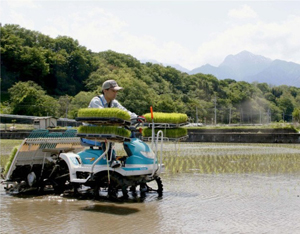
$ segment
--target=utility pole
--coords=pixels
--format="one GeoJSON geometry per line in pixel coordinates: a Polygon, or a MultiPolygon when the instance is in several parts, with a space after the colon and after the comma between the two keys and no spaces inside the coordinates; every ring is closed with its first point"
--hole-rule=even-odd
{"type": "Polygon", "coordinates": [[[229,124],[231,124],[231,106],[229,109],[229,124]]]}
{"type": "Polygon", "coordinates": [[[68,110],[69,100],[67,100],[66,107],[66,118],[68,118],[68,110]]]}
{"type": "Polygon", "coordinates": [[[217,122],[217,118],[216,120],[217,117],[216,112],[216,94],[214,97],[214,121],[215,119],[214,123],[216,126],[217,122]]]}
{"type": "Polygon", "coordinates": [[[261,109],[259,109],[260,117],[260,124],[262,124],[262,118],[261,113],[261,109]]]}
{"type": "Polygon", "coordinates": [[[198,111],[196,106],[196,123],[198,126],[198,111]]]}
{"type": "Polygon", "coordinates": [[[242,124],[243,118],[243,110],[244,109],[240,108],[240,124],[242,124]]]}

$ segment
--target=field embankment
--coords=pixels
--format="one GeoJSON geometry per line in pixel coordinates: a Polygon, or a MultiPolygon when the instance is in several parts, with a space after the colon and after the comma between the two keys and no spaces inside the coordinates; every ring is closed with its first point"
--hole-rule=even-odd
{"type": "MultiPolygon", "coordinates": [[[[300,143],[300,133],[293,128],[188,128],[188,135],[187,142],[210,142],[249,143],[300,143]]],[[[23,130],[5,131],[1,130],[0,135],[1,139],[22,139],[26,138],[29,134],[31,130],[23,130]]],[[[49,130],[52,131],[60,131],[64,132],[66,130],[49,130]]]]}

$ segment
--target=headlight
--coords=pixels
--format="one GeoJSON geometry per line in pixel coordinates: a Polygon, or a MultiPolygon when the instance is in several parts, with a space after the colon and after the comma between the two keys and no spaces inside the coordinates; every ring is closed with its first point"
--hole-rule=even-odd
{"type": "Polygon", "coordinates": [[[144,151],[140,151],[140,153],[144,156],[148,158],[154,159],[155,158],[155,154],[151,151],[146,152],[144,151]]]}

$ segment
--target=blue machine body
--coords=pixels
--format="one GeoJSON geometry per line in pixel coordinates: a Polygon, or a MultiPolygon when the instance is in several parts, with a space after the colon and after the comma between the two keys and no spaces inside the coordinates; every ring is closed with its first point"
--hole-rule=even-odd
{"type": "MultiPolygon", "coordinates": [[[[146,165],[153,164],[154,154],[150,147],[144,142],[137,138],[131,138],[129,142],[124,142],[123,144],[125,151],[128,156],[125,161],[125,165],[146,165]]],[[[86,165],[93,164],[97,158],[101,156],[105,150],[105,144],[100,142],[85,139],[81,142],[86,145],[93,146],[85,150],[78,153],[81,159],[82,163],[86,165]]],[[[104,157],[98,161],[96,165],[106,165],[107,163],[106,157],[104,157]]],[[[115,154],[114,150],[112,154],[115,154]]]]}

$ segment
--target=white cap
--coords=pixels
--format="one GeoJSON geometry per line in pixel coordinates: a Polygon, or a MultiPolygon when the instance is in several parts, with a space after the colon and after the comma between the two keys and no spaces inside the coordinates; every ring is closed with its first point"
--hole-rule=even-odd
{"type": "Polygon", "coordinates": [[[122,87],[118,86],[117,82],[114,80],[108,80],[104,82],[102,86],[102,90],[110,89],[111,88],[116,91],[123,89],[122,87]]]}

